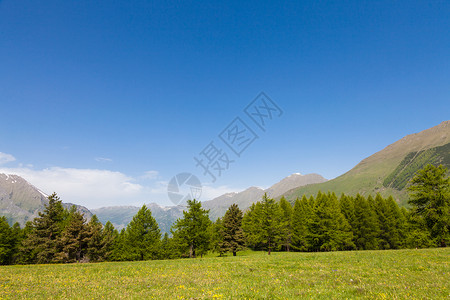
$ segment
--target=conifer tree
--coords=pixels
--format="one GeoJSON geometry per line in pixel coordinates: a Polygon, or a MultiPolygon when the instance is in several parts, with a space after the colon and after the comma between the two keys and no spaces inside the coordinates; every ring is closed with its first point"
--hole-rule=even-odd
{"type": "Polygon", "coordinates": [[[309,242],[313,251],[331,251],[349,249],[353,248],[352,235],[351,229],[347,221],[341,212],[337,198],[334,194],[324,194],[318,193],[316,200],[316,204],[313,211],[313,215],[309,225],[309,242]]]}
{"type": "Polygon", "coordinates": [[[97,262],[105,260],[106,256],[105,240],[103,234],[103,226],[98,219],[96,215],[93,215],[88,223],[86,227],[87,233],[86,241],[87,243],[87,250],[86,254],[90,261],[97,262]]]}
{"type": "Polygon", "coordinates": [[[265,193],[261,202],[262,211],[261,209],[262,217],[258,225],[261,226],[260,241],[264,246],[267,250],[269,255],[271,254],[272,250],[277,249],[280,243],[282,231],[282,222],[281,224],[282,213],[281,209],[274,199],[268,197],[265,193]]]}
{"type": "Polygon", "coordinates": [[[3,265],[10,264],[14,253],[15,241],[14,233],[9,224],[7,221],[6,217],[2,216],[4,217],[0,217],[0,265],[3,265]]]}
{"type": "Polygon", "coordinates": [[[204,253],[209,246],[210,238],[208,228],[211,222],[209,218],[209,210],[206,210],[201,207],[201,202],[194,200],[187,200],[188,207],[188,211],[183,211],[183,218],[177,220],[173,225],[171,230],[175,240],[179,243],[179,247],[183,250],[188,250],[190,258],[195,258],[197,250],[201,252],[199,254],[204,253]]]}
{"type": "Polygon", "coordinates": [[[219,253],[219,256],[223,256],[223,255],[226,251],[226,249],[223,242],[224,241],[224,237],[223,232],[224,230],[221,217],[220,219],[219,217],[209,228],[210,234],[210,238],[211,250],[217,253],[219,253]]]}
{"type": "Polygon", "coordinates": [[[69,221],[66,227],[61,234],[60,238],[58,239],[59,249],[61,249],[55,256],[53,259],[53,262],[80,262],[84,257],[86,253],[87,247],[87,240],[88,234],[86,226],[86,221],[84,217],[81,213],[77,211],[75,206],[72,206],[69,216],[69,221]]]}
{"type": "Polygon", "coordinates": [[[308,230],[308,224],[310,221],[311,213],[311,209],[309,205],[309,201],[304,194],[301,200],[297,198],[294,205],[292,216],[292,233],[291,246],[294,250],[299,251],[308,251],[309,246],[307,242],[308,230]]]}
{"type": "Polygon", "coordinates": [[[244,231],[243,233],[242,225],[243,213],[239,208],[237,204],[232,204],[229,208],[225,214],[223,218],[222,227],[222,234],[223,240],[220,248],[227,252],[232,252],[234,257],[236,256],[236,252],[243,249],[245,242],[244,231]]]}
{"type": "Polygon", "coordinates": [[[358,250],[369,250],[378,249],[378,234],[379,230],[377,217],[375,212],[372,209],[368,202],[364,197],[359,194],[358,193],[354,199],[355,217],[352,224],[352,227],[354,235],[354,242],[358,250]]]}
{"type": "Polygon", "coordinates": [[[115,245],[117,239],[119,234],[118,232],[110,221],[108,221],[105,225],[103,229],[103,241],[104,251],[103,255],[105,260],[108,261],[112,260],[112,257],[115,245]]]}
{"type": "Polygon", "coordinates": [[[246,242],[246,245],[250,248],[254,250],[260,250],[264,248],[261,242],[262,229],[260,225],[261,221],[263,217],[262,212],[262,205],[259,201],[252,204],[243,217],[242,224],[243,229],[246,242]]]}
{"type": "Polygon", "coordinates": [[[150,210],[144,204],[141,209],[137,213],[127,227],[127,242],[129,247],[130,253],[134,260],[139,260],[156,259],[158,256],[159,244],[161,237],[160,230],[156,221],[153,217],[150,210]]]}
{"type": "Polygon", "coordinates": [[[22,243],[21,252],[25,254],[22,258],[22,262],[33,263],[49,263],[54,261],[56,254],[60,252],[59,241],[61,233],[64,228],[64,224],[67,212],[63,207],[60,198],[54,193],[48,197],[49,202],[46,204],[43,212],[39,212],[39,216],[34,219],[28,231],[27,236],[22,243]]]}
{"type": "Polygon", "coordinates": [[[292,217],[293,209],[291,204],[286,200],[284,196],[282,196],[279,202],[279,206],[280,206],[282,212],[281,219],[281,245],[283,249],[284,250],[288,252],[290,251],[290,247],[292,238],[292,217]]]}
{"type": "Polygon", "coordinates": [[[412,213],[416,219],[422,218],[423,222],[430,233],[431,237],[438,246],[445,247],[450,243],[450,178],[446,174],[448,170],[441,165],[437,167],[430,164],[417,172],[413,178],[408,189],[410,192],[410,200],[407,202],[412,205],[412,213]]]}

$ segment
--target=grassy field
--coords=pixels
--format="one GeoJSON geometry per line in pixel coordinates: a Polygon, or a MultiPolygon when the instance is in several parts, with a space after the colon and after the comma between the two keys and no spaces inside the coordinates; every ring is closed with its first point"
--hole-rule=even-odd
{"type": "Polygon", "coordinates": [[[32,298],[109,299],[113,298],[140,299],[144,298],[169,299],[280,299],[307,298],[334,299],[338,298],[407,299],[450,299],[450,249],[441,249],[312,253],[273,253],[269,256],[262,252],[242,252],[236,257],[212,257],[165,261],[129,262],[86,264],[12,266],[0,266],[0,298],[32,298]]]}

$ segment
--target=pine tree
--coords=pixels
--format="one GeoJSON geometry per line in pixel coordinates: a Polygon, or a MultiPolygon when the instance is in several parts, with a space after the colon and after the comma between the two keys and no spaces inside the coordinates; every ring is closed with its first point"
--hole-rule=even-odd
{"type": "Polygon", "coordinates": [[[188,211],[183,211],[183,218],[177,220],[172,227],[171,231],[176,241],[179,242],[179,247],[183,249],[188,249],[190,258],[196,258],[196,251],[200,251],[200,254],[204,252],[209,246],[209,235],[208,228],[211,222],[208,215],[210,210],[204,210],[201,206],[201,202],[194,200],[187,200],[188,207],[188,211]]]}
{"type": "Polygon", "coordinates": [[[98,219],[96,215],[93,215],[90,220],[86,227],[87,233],[86,241],[87,243],[87,250],[86,254],[90,262],[97,262],[102,261],[106,259],[106,253],[105,240],[103,234],[103,226],[98,219]]]}
{"type": "Polygon", "coordinates": [[[413,178],[408,189],[410,192],[410,200],[407,202],[412,205],[412,212],[416,218],[423,218],[424,224],[429,231],[431,237],[438,246],[445,247],[450,243],[450,178],[446,174],[448,170],[441,165],[437,167],[430,164],[418,171],[413,178]]]}
{"type": "Polygon", "coordinates": [[[15,238],[14,233],[9,224],[7,221],[6,217],[2,216],[4,217],[0,217],[0,265],[4,265],[9,264],[11,263],[14,252],[15,244],[15,238]]]}
{"type": "Polygon", "coordinates": [[[63,229],[67,213],[63,207],[60,198],[54,193],[48,197],[49,203],[45,207],[43,212],[40,212],[38,217],[34,219],[27,233],[27,236],[22,243],[21,252],[25,254],[20,261],[28,263],[49,263],[54,261],[56,254],[60,252],[59,243],[60,236],[63,229]]]}
{"type": "Polygon", "coordinates": [[[158,258],[159,243],[161,238],[160,230],[156,221],[153,217],[150,210],[144,204],[142,207],[127,226],[127,242],[134,260],[141,260],[154,259],[158,258]]]}
{"type": "Polygon", "coordinates": [[[293,209],[291,204],[286,200],[284,196],[279,200],[279,205],[282,211],[281,220],[281,229],[282,233],[281,242],[282,249],[288,252],[290,251],[290,247],[292,238],[292,217],[293,209]]]}
{"type": "Polygon", "coordinates": [[[308,230],[308,224],[310,221],[311,214],[311,210],[308,199],[304,195],[301,200],[297,199],[295,202],[292,215],[292,233],[291,246],[294,250],[299,251],[308,251],[309,246],[307,242],[308,230]]]}
{"type": "Polygon", "coordinates": [[[239,208],[237,204],[232,204],[224,215],[222,225],[223,230],[222,231],[223,241],[220,247],[227,252],[232,252],[234,257],[236,256],[236,252],[243,249],[245,242],[244,231],[243,233],[242,225],[243,213],[239,208]]]}
{"type": "Polygon", "coordinates": [[[81,213],[77,211],[75,206],[72,206],[69,216],[69,221],[66,227],[61,234],[60,238],[58,240],[59,248],[62,250],[56,254],[52,261],[55,262],[64,262],[68,263],[73,262],[80,262],[84,257],[86,253],[87,249],[87,240],[88,234],[86,226],[86,221],[84,217],[81,213]]]}
{"type": "Polygon", "coordinates": [[[119,235],[118,231],[114,228],[113,224],[109,221],[105,224],[105,225],[103,229],[103,244],[104,250],[103,254],[104,256],[104,260],[109,261],[113,260],[112,257],[116,241],[117,240],[119,235]]]}

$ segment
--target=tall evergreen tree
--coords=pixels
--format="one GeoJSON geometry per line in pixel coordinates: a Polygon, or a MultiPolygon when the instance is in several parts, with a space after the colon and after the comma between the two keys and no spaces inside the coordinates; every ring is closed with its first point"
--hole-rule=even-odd
{"type": "Polygon", "coordinates": [[[307,240],[307,237],[309,233],[308,229],[308,225],[310,221],[311,213],[311,209],[309,205],[309,201],[304,194],[301,200],[297,198],[294,205],[292,216],[292,231],[291,246],[294,250],[299,251],[308,251],[309,247],[307,240]]]}
{"type": "Polygon", "coordinates": [[[280,206],[282,212],[281,217],[281,243],[282,249],[289,252],[290,251],[290,247],[292,240],[292,217],[293,209],[291,204],[286,200],[284,196],[282,196],[279,202],[279,206],[280,206]]]}
{"type": "Polygon", "coordinates": [[[281,239],[282,229],[281,223],[282,213],[281,209],[278,204],[274,199],[268,197],[267,194],[264,194],[260,206],[260,212],[252,217],[253,223],[250,228],[251,232],[250,235],[255,242],[261,244],[266,251],[267,249],[269,256],[273,250],[278,248],[281,239]]]}
{"type": "Polygon", "coordinates": [[[239,208],[237,204],[232,204],[226,212],[223,218],[222,226],[223,230],[222,231],[223,241],[221,247],[226,252],[232,252],[234,257],[236,256],[236,252],[243,249],[245,242],[244,233],[242,227],[243,212],[239,208]]]}
{"type": "Polygon", "coordinates": [[[60,252],[56,253],[54,259],[53,257],[53,262],[80,262],[84,257],[86,253],[87,247],[87,240],[88,234],[86,226],[86,221],[84,217],[81,213],[77,211],[75,206],[72,206],[69,216],[69,221],[66,227],[63,231],[58,241],[60,252]]]}
{"type": "Polygon", "coordinates": [[[26,255],[23,262],[32,263],[49,263],[54,261],[55,255],[60,252],[59,244],[58,242],[62,231],[64,227],[64,223],[68,212],[63,207],[60,198],[54,193],[48,197],[49,203],[45,205],[44,211],[39,213],[39,216],[32,221],[31,229],[22,243],[22,253],[26,253],[26,255]]]}
{"type": "Polygon", "coordinates": [[[105,240],[103,230],[103,226],[98,219],[96,215],[93,215],[88,223],[86,227],[87,233],[86,241],[87,243],[87,250],[86,254],[89,260],[89,261],[96,262],[102,261],[106,259],[106,255],[105,240]]]}
{"type": "Polygon", "coordinates": [[[313,215],[309,224],[309,242],[312,251],[331,251],[349,249],[353,248],[352,235],[351,229],[347,221],[341,212],[337,198],[334,194],[320,194],[320,192],[316,198],[316,204],[313,211],[313,215]]]}
{"type": "Polygon", "coordinates": [[[171,231],[175,239],[180,242],[180,247],[188,250],[190,258],[196,258],[196,251],[199,250],[201,255],[208,247],[210,238],[208,228],[211,222],[209,218],[209,210],[206,210],[201,207],[201,202],[194,200],[187,200],[188,207],[188,211],[183,211],[183,218],[177,220],[172,227],[171,231]]]}
{"type": "Polygon", "coordinates": [[[6,217],[2,216],[4,217],[0,217],[0,265],[4,265],[9,264],[11,263],[14,252],[15,244],[15,238],[14,233],[9,224],[7,221],[6,217]]]}
{"type": "Polygon", "coordinates": [[[410,197],[409,204],[413,205],[412,212],[418,218],[423,218],[424,222],[430,233],[431,237],[438,246],[445,247],[450,243],[450,178],[446,174],[448,170],[441,165],[437,167],[430,164],[418,171],[413,178],[408,188],[410,192],[410,197]]]}
{"type": "Polygon", "coordinates": [[[224,230],[221,217],[220,219],[219,217],[209,228],[210,234],[210,242],[211,250],[217,253],[219,253],[219,256],[223,256],[223,255],[226,251],[227,250],[224,244],[224,237],[223,232],[224,230]]]}
{"type": "Polygon", "coordinates": [[[354,199],[354,203],[355,215],[352,225],[354,236],[354,242],[358,250],[369,250],[378,249],[378,234],[379,230],[377,217],[375,211],[371,207],[368,202],[364,197],[359,194],[358,193],[354,199]]]}
{"type": "Polygon", "coordinates": [[[103,229],[103,235],[102,233],[103,240],[102,244],[103,244],[104,249],[103,256],[104,254],[104,259],[107,261],[113,260],[112,258],[115,245],[116,241],[118,238],[119,233],[118,232],[110,221],[108,221],[105,225],[103,229]]]}
{"type": "Polygon", "coordinates": [[[135,260],[141,260],[154,259],[158,258],[159,243],[161,238],[160,230],[156,221],[153,217],[150,210],[144,204],[142,207],[127,226],[127,240],[131,254],[135,260]]]}
{"type": "Polygon", "coordinates": [[[262,205],[259,201],[252,204],[243,216],[242,225],[247,246],[253,250],[262,250],[263,246],[261,241],[262,229],[260,225],[263,217],[262,212],[262,205]]]}

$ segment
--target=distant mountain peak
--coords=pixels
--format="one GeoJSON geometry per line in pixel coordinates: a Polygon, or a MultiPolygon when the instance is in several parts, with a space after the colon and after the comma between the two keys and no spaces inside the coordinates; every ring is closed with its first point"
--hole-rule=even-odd
{"type": "MultiPolygon", "coordinates": [[[[26,222],[31,220],[38,216],[38,213],[43,210],[46,204],[48,204],[48,195],[28,182],[20,176],[12,174],[0,174],[0,216],[6,216],[10,223],[18,222],[23,226],[26,222]]],[[[76,205],[78,210],[83,213],[88,220],[92,215],[88,209],[84,207],[76,205]]],[[[64,208],[69,208],[74,204],[67,203],[63,203],[64,208]]]]}

